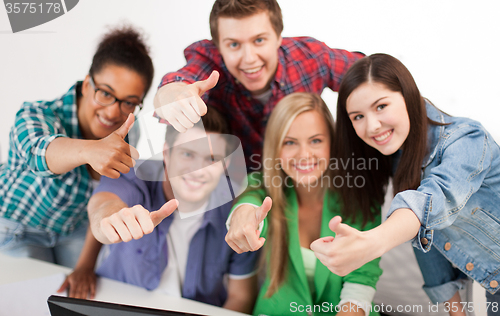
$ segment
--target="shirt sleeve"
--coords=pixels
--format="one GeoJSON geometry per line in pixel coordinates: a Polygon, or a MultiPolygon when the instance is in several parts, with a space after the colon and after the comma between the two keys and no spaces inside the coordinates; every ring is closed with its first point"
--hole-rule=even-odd
{"type": "Polygon", "coordinates": [[[26,164],[31,171],[38,176],[45,177],[56,177],[61,176],[52,172],[47,165],[46,156],[46,152],[47,148],[54,139],[58,137],[68,137],[63,133],[63,129],[60,120],[50,108],[39,106],[40,103],[30,103],[26,102],[21,109],[16,115],[15,123],[11,132],[11,140],[14,145],[12,149],[26,164]]]}
{"type": "MultiPolygon", "coordinates": [[[[221,60],[222,58],[219,53],[217,48],[208,40],[205,40],[194,43],[185,49],[184,53],[187,64],[185,66],[177,71],[168,73],[163,77],[159,87],[161,87],[169,83],[176,82],[184,82],[191,84],[197,81],[204,80],[209,77],[213,70],[217,70],[220,76],[219,77],[218,84],[224,81],[223,77],[224,73],[221,68],[221,60]]],[[[203,102],[207,102],[210,91],[208,91],[202,96],[203,102]]]]}
{"type": "Polygon", "coordinates": [[[260,254],[260,250],[253,252],[247,252],[240,254],[238,254],[231,249],[232,255],[231,253],[231,258],[229,264],[229,276],[234,279],[239,279],[248,278],[256,274],[257,267],[257,262],[260,254]]]}
{"type": "MultiPolygon", "coordinates": [[[[143,205],[145,204],[145,196],[136,183],[131,178],[130,180],[131,175],[120,174],[120,177],[116,179],[109,178],[105,176],[101,176],[101,179],[99,184],[92,194],[95,194],[101,192],[108,192],[116,194],[124,203],[131,207],[138,204],[143,205]]],[[[134,171],[131,170],[129,173],[134,171]]]]}
{"type": "Polygon", "coordinates": [[[409,208],[414,212],[421,222],[421,227],[418,234],[412,241],[415,247],[425,252],[429,251],[433,241],[433,230],[438,230],[451,226],[473,193],[479,190],[491,166],[492,158],[492,152],[490,147],[487,133],[482,127],[469,124],[463,124],[446,136],[443,144],[434,159],[438,159],[439,163],[429,171],[426,170],[426,174],[417,190],[409,190],[398,193],[394,198],[387,216],[388,218],[396,209],[409,208]]]}
{"type": "Polygon", "coordinates": [[[372,303],[376,290],[372,287],[364,285],[353,283],[346,282],[343,285],[340,296],[341,300],[338,305],[342,306],[342,305],[350,302],[358,306],[364,310],[366,316],[370,314],[372,303]]]}
{"type": "Polygon", "coordinates": [[[329,72],[328,83],[329,88],[334,91],[338,91],[341,81],[343,77],[352,64],[366,55],[360,52],[351,52],[346,50],[330,48],[325,43],[320,43],[324,46],[323,49],[324,51],[322,55],[323,57],[323,61],[328,68],[329,72]]]}
{"type": "MultiPolygon", "coordinates": [[[[258,172],[254,172],[249,174],[247,178],[248,182],[247,188],[245,192],[240,195],[237,200],[233,206],[226,222],[226,226],[229,230],[229,221],[231,217],[234,210],[238,207],[245,204],[254,205],[258,207],[262,204],[267,195],[266,191],[263,187],[263,182],[262,173],[258,172]]],[[[267,216],[259,227],[261,237],[266,237],[267,233],[267,216]]]]}

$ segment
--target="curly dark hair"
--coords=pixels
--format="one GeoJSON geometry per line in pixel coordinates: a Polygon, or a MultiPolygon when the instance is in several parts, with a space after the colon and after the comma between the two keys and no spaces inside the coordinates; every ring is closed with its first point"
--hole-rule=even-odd
{"type": "Polygon", "coordinates": [[[146,93],[149,89],[153,80],[154,72],[153,64],[149,52],[149,48],[145,43],[143,35],[138,31],[128,24],[123,26],[115,28],[103,36],[99,44],[91,65],[89,72],[91,76],[99,72],[106,66],[112,64],[118,66],[122,66],[134,71],[141,75],[144,81],[146,93]]]}

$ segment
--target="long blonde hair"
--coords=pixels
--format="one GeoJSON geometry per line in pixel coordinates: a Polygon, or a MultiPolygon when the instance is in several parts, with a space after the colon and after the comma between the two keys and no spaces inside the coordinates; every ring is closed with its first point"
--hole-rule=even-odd
{"type": "MultiPolygon", "coordinates": [[[[281,168],[279,164],[280,153],[284,139],[292,123],[298,115],[308,111],[316,111],[324,118],[329,130],[331,143],[334,137],[334,121],[331,114],[326,105],[319,95],[311,93],[293,93],[285,97],[279,101],[269,118],[264,138],[263,155],[263,184],[267,193],[272,199],[272,208],[268,215],[269,231],[266,246],[270,260],[267,272],[270,274],[270,284],[266,294],[267,297],[272,296],[283,282],[286,275],[288,259],[288,232],[286,218],[284,210],[287,206],[285,192],[287,176],[281,168]],[[280,186],[273,185],[273,179],[280,178],[280,186]],[[272,162],[270,167],[266,162],[272,162]]],[[[330,152],[332,149],[334,144],[330,144],[330,152]]],[[[326,173],[331,172],[328,167],[326,173]]]]}

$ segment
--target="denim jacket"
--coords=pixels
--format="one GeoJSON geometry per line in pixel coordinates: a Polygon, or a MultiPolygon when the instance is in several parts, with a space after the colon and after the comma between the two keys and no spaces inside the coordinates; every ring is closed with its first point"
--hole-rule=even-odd
{"type": "Polygon", "coordinates": [[[417,190],[409,190],[398,193],[394,198],[387,216],[396,210],[402,208],[409,208],[416,214],[421,223],[420,231],[413,241],[413,246],[425,252],[429,251],[432,244],[446,258],[468,276],[475,280],[493,294],[500,288],[500,149],[491,136],[479,122],[466,118],[448,116],[428,103],[426,105],[428,117],[434,121],[449,124],[441,126],[429,124],[428,129],[428,152],[422,164],[422,180],[417,190]]]}

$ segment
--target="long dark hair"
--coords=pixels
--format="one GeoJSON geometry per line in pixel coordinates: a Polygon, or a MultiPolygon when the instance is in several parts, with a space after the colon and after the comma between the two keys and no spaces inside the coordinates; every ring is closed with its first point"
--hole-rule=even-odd
{"type": "Polygon", "coordinates": [[[345,212],[354,213],[360,209],[364,212],[371,209],[379,207],[383,204],[386,187],[391,176],[393,176],[394,193],[419,187],[421,179],[421,165],[427,151],[427,129],[428,123],[434,123],[427,118],[425,103],[412,76],[408,70],[398,59],[386,54],[375,54],[361,59],[351,66],[344,77],[339,88],[337,111],[337,130],[335,134],[335,153],[339,160],[344,161],[351,159],[373,159],[377,161],[376,169],[364,168],[359,168],[353,164],[345,164],[346,168],[339,168],[338,172],[340,176],[364,177],[364,187],[352,187],[343,186],[338,188],[342,198],[345,212]],[[351,93],[359,86],[369,81],[380,83],[393,91],[401,93],[404,99],[410,122],[410,128],[408,136],[405,141],[397,170],[393,173],[393,156],[385,156],[377,150],[367,144],[357,136],[346,110],[346,102],[351,93]]]}

